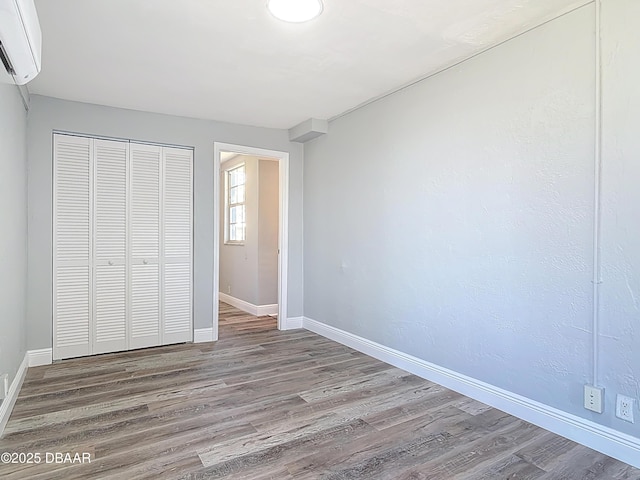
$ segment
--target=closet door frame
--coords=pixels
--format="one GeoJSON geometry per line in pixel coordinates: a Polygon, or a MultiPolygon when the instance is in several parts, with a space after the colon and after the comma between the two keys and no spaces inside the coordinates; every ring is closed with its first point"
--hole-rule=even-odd
{"type": "Polygon", "coordinates": [[[136,346],[132,339],[132,269],[133,265],[132,250],[132,189],[133,155],[131,149],[132,144],[155,146],[160,149],[159,182],[159,249],[158,256],[159,296],[159,339],[158,346],[174,343],[190,342],[194,340],[194,202],[194,147],[139,141],[121,138],[100,136],[54,130],[53,135],[52,237],[53,297],[52,339],[54,360],[92,355],[105,352],[95,352],[96,334],[96,290],[95,271],[96,267],[95,248],[96,213],[95,209],[96,197],[96,141],[111,141],[127,143],[126,183],[125,190],[126,203],[125,248],[125,305],[126,343],[125,350],[131,350],[145,346],[136,346]],[[59,136],[72,137],[71,143],[87,144],[89,148],[89,191],[88,198],[89,226],[88,291],[88,345],[70,348],[58,346],[58,332],[56,303],[57,287],[56,276],[60,262],[57,253],[56,235],[58,207],[57,201],[58,187],[58,179],[56,173],[57,144],[59,136]],[[190,227],[189,264],[189,331],[188,338],[182,334],[179,340],[165,338],[164,298],[165,289],[164,268],[166,263],[164,259],[164,208],[165,174],[164,148],[190,151],[190,188],[189,223],[190,227]]]}

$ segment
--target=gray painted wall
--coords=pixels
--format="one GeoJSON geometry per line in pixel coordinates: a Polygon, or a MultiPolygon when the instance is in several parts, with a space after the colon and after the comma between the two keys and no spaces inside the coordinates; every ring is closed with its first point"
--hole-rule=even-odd
{"type": "Polygon", "coordinates": [[[195,147],[194,212],[195,216],[194,301],[194,328],[212,327],[213,249],[213,144],[216,141],[282,151],[290,152],[289,257],[289,316],[302,316],[302,145],[289,142],[287,131],[262,128],[134,111],[55,99],[36,95],[32,97],[32,106],[28,121],[28,183],[29,229],[28,312],[28,349],[51,348],[52,340],[52,207],[51,202],[52,180],[52,130],[59,130],[195,147]]]}
{"type": "Polygon", "coordinates": [[[640,172],[640,104],[639,83],[640,34],[630,19],[640,16],[640,3],[633,0],[604,1],[604,186],[602,319],[599,382],[607,389],[605,414],[599,415],[583,409],[583,384],[592,381],[592,312],[595,86],[595,9],[593,3],[433,77],[333,121],[328,134],[305,145],[304,198],[305,316],[366,338],[546,404],[640,437],[640,422],[633,425],[614,418],[615,392],[639,395],[640,363],[640,172]]]}
{"type": "Polygon", "coordinates": [[[27,146],[26,139],[27,117],[20,94],[14,85],[0,84],[0,269],[0,374],[8,373],[10,382],[13,380],[27,349],[26,310],[27,270],[27,146]]]}
{"type": "Polygon", "coordinates": [[[278,242],[279,220],[279,162],[260,159],[259,164],[259,201],[258,206],[259,210],[258,219],[259,240],[258,247],[258,305],[270,305],[278,303],[278,242]]]}
{"type": "Polygon", "coordinates": [[[245,164],[246,180],[246,239],[243,245],[224,245],[225,191],[220,192],[221,219],[220,232],[220,292],[257,306],[278,304],[278,268],[277,259],[279,202],[278,191],[278,163],[274,161],[264,160],[248,155],[240,155],[222,164],[220,185],[225,186],[225,172],[241,164],[245,164]]]}
{"type": "Polygon", "coordinates": [[[603,25],[603,109],[602,220],[602,280],[600,302],[600,342],[599,365],[601,382],[609,391],[607,408],[605,415],[605,422],[640,438],[640,412],[637,406],[640,399],[640,88],[640,31],[634,23],[640,16],[640,3],[636,0],[608,0],[603,3],[602,19],[603,25]],[[614,401],[616,392],[636,398],[635,425],[620,421],[614,417],[614,401]]]}

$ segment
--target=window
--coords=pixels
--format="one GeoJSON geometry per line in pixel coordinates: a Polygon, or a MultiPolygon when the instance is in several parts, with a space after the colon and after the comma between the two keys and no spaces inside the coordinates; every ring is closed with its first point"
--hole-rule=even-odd
{"type": "Polygon", "coordinates": [[[246,230],[246,208],[245,201],[246,197],[245,186],[246,179],[245,172],[245,165],[241,165],[230,170],[226,171],[226,213],[225,236],[225,243],[232,244],[243,244],[245,240],[246,230]]]}

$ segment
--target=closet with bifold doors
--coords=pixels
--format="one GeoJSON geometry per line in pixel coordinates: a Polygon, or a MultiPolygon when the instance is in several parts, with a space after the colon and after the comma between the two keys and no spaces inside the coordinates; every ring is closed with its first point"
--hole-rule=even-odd
{"type": "Polygon", "coordinates": [[[53,139],[53,359],[60,359],[191,341],[193,337],[192,303],[193,239],[193,149],[55,133],[53,139]]]}

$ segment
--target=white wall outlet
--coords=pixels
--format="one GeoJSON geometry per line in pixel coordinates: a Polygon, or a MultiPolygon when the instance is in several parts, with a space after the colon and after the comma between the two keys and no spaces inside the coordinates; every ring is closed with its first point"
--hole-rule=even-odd
{"type": "Polygon", "coordinates": [[[0,399],[4,399],[7,397],[9,389],[9,375],[7,374],[2,374],[4,375],[0,375],[0,383],[1,381],[0,390],[0,399]]]}
{"type": "Polygon", "coordinates": [[[633,411],[634,407],[634,400],[633,398],[618,394],[616,398],[616,417],[632,423],[634,423],[633,411]]]}
{"type": "Polygon", "coordinates": [[[593,411],[597,413],[603,413],[603,406],[604,388],[597,387],[589,385],[584,385],[584,408],[593,411]]]}
{"type": "Polygon", "coordinates": [[[231,287],[229,284],[227,287],[227,294],[231,294],[231,287]]]}

